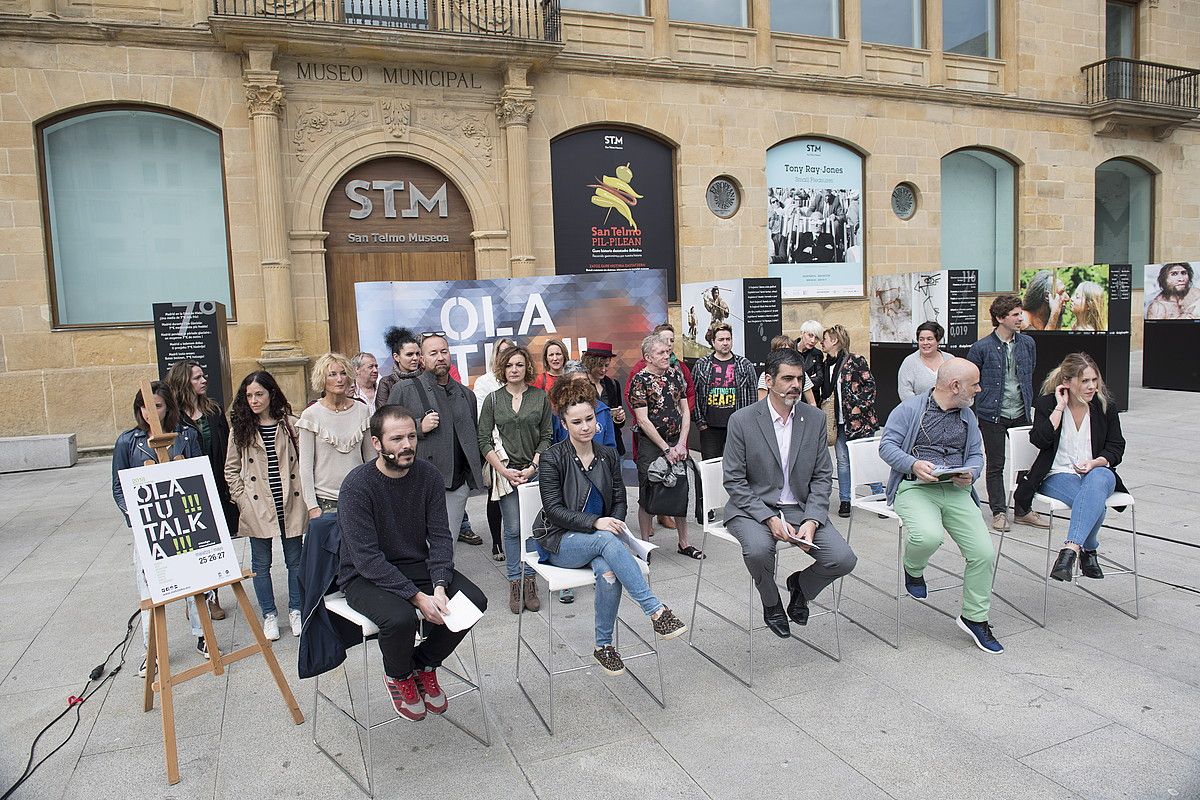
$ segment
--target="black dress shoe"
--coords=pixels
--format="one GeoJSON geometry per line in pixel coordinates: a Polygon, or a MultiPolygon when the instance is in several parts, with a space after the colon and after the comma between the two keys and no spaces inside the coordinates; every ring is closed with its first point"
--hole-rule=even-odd
{"type": "Polygon", "coordinates": [[[1072,581],[1073,571],[1077,557],[1076,552],[1070,548],[1061,549],[1050,573],[1050,577],[1056,580],[1069,582],[1072,581]]]}
{"type": "Polygon", "coordinates": [[[838,517],[847,518],[851,516],[851,504],[847,501],[842,501],[839,506],[838,513],[838,517]]]}
{"type": "Polygon", "coordinates": [[[1097,551],[1093,550],[1081,550],[1079,559],[1081,572],[1083,576],[1094,579],[1101,579],[1105,577],[1100,565],[1097,551]]]}
{"type": "Polygon", "coordinates": [[[786,585],[790,593],[790,598],[787,608],[787,616],[797,624],[803,626],[807,624],[810,614],[810,610],[805,596],[798,583],[798,573],[794,573],[786,579],[786,585]]]}
{"type": "Polygon", "coordinates": [[[780,638],[790,638],[790,628],[787,616],[784,611],[784,605],[781,603],[774,606],[764,607],[764,620],[768,628],[780,638]]]}

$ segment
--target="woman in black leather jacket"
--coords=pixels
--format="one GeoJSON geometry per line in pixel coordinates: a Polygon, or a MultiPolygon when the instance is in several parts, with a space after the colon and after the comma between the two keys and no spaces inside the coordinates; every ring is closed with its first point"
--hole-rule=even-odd
{"type": "Polygon", "coordinates": [[[625,666],[612,644],[622,586],[650,617],[656,635],[672,639],[686,631],[686,626],[652,593],[635,557],[616,535],[627,530],[624,521],[627,504],[619,457],[614,449],[592,442],[597,430],[595,415],[596,391],[585,381],[558,381],[552,391],[552,402],[569,437],[544,451],[539,465],[539,484],[543,508],[534,529],[541,560],[563,568],[592,567],[596,577],[595,626],[595,659],[608,675],[622,675],[625,666]]]}

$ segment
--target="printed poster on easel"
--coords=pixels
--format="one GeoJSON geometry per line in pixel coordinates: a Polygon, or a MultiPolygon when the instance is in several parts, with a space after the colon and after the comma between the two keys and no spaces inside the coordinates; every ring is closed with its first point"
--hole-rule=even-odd
{"type": "Polygon", "coordinates": [[[118,474],[126,500],[137,555],[155,604],[190,595],[233,579],[241,573],[221,506],[209,459],[200,457],[121,470],[118,474]]]}

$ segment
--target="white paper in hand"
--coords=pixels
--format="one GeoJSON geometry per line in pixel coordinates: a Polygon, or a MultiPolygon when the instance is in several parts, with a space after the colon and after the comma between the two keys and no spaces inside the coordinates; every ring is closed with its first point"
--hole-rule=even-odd
{"type": "Polygon", "coordinates": [[[453,632],[460,632],[469,628],[477,622],[484,614],[463,592],[459,591],[448,600],[448,613],[444,615],[444,622],[447,629],[453,632]]]}
{"type": "Polygon", "coordinates": [[[621,532],[616,535],[636,557],[644,561],[648,562],[648,555],[652,550],[657,549],[657,545],[652,544],[634,536],[627,525],[622,524],[621,532]]]}

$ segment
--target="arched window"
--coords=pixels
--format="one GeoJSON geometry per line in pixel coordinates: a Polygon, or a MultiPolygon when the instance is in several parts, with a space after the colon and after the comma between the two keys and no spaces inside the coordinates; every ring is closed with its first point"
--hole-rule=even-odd
{"type": "Polygon", "coordinates": [[[1015,207],[1016,169],[1009,160],[990,151],[979,149],[964,149],[945,155],[941,161],[941,263],[943,268],[978,269],[980,292],[1006,292],[1014,289],[1015,207]]]}
{"type": "Polygon", "coordinates": [[[42,123],[38,130],[54,326],[146,324],[152,318],[152,303],[215,300],[231,305],[231,284],[221,138],[216,130],[176,114],[147,108],[113,108],[73,114],[42,123]]]}
{"type": "Polygon", "coordinates": [[[1094,263],[1131,264],[1136,276],[1151,259],[1151,245],[1153,217],[1153,174],[1140,164],[1122,159],[1113,159],[1098,165],[1095,174],[1094,263]]]}

